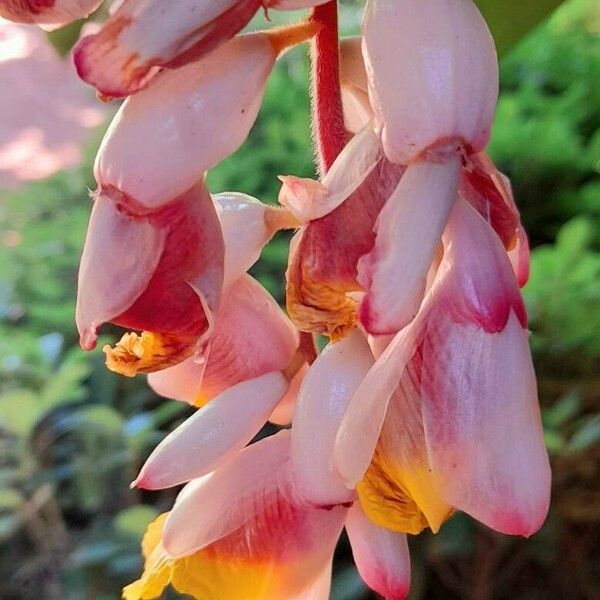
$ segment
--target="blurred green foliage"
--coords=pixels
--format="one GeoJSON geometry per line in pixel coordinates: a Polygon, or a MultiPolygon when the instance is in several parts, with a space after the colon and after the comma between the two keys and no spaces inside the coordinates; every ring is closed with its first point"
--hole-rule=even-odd
{"type": "MultiPolygon", "coordinates": [[[[501,67],[502,91],[490,153],[511,179],[533,244],[532,277],[525,291],[531,319],[532,343],[538,374],[547,444],[553,459],[554,489],[552,514],[543,530],[528,541],[510,539],[490,532],[462,514],[449,521],[438,536],[426,535],[410,540],[413,560],[413,598],[441,599],[466,598],[479,599],[596,598],[600,565],[594,562],[594,549],[599,546],[600,494],[598,487],[600,371],[600,182],[597,177],[600,163],[600,17],[595,0],[572,0],[506,57],[501,67]]],[[[89,168],[94,142],[86,166],[0,197],[0,597],[6,600],[117,599],[120,586],[134,578],[140,567],[139,540],[146,523],[172,503],[174,491],[150,494],[128,490],[128,484],[153,446],[188,413],[186,407],[154,397],[141,378],[128,381],[106,372],[100,354],[84,355],[78,348],[73,319],[77,265],[90,209],[85,187],[93,185],[89,168]]],[[[241,190],[270,203],[277,199],[277,174],[313,175],[304,50],[295,50],[281,62],[270,82],[260,117],[245,146],[209,174],[212,191],[241,190]]],[[[254,273],[281,301],[288,236],[280,235],[266,249],[254,273]]],[[[332,597],[336,600],[352,600],[369,597],[350,564],[347,542],[341,541],[332,597]]]]}

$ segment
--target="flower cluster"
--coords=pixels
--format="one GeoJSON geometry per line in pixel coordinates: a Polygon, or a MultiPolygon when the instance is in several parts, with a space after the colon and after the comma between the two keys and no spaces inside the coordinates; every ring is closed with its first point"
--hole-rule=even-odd
{"type": "MultiPolygon", "coordinates": [[[[106,321],[141,333],[126,333],[114,348],[105,347],[108,368],[128,376],[149,372],[149,383],[159,394],[198,406],[194,415],[164,439],[147,460],[133,485],[146,489],[160,489],[186,483],[172,510],[150,525],[143,542],[145,573],[123,591],[127,600],[157,598],[169,583],[181,592],[203,600],[241,599],[316,600],[328,598],[333,550],[345,526],[359,572],[369,586],[389,600],[405,598],[411,579],[406,536],[429,528],[435,532],[456,511],[463,511],[501,533],[527,536],[539,529],[548,511],[550,479],[528,342],[527,317],[520,290],[528,278],[529,248],[509,184],[485,154],[498,94],[498,71],[493,39],[472,0],[367,0],[360,38],[337,41],[336,3],[306,0],[123,0],[98,32],[79,41],[73,53],[77,71],[103,98],[126,97],[103,140],[94,166],[97,187],[80,270],[76,318],[84,350],[95,348],[98,327],[106,321]],[[314,123],[322,180],[283,176],[278,208],[239,193],[209,194],[204,174],[242,145],[256,118],[268,76],[285,49],[314,37],[314,123]],[[298,229],[291,243],[287,276],[287,315],[247,272],[273,234],[281,228],[298,229]],[[312,8],[310,20],[285,28],[238,35],[258,10],[312,8]],[[292,426],[248,446],[267,421],[292,426]],[[313,334],[327,335],[331,341],[317,357],[313,334]]],[[[100,3],[68,0],[16,2],[0,1],[0,15],[51,25],[86,14],[100,3]]]]}

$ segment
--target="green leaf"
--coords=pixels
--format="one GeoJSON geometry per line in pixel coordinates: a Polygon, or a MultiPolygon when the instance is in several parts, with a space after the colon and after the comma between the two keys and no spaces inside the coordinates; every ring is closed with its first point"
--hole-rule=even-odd
{"type": "Polygon", "coordinates": [[[588,420],[572,437],[569,443],[568,448],[570,452],[577,452],[585,449],[600,442],[600,415],[596,415],[588,420]]]}
{"type": "Polygon", "coordinates": [[[506,53],[530,31],[535,27],[563,2],[563,0],[476,0],[480,10],[485,18],[495,39],[498,54],[501,58],[506,53]]]}
{"type": "Polygon", "coordinates": [[[148,524],[157,517],[158,511],[150,506],[141,504],[134,506],[128,507],[117,514],[113,521],[114,528],[120,533],[135,538],[136,540],[141,538],[148,524]]]}

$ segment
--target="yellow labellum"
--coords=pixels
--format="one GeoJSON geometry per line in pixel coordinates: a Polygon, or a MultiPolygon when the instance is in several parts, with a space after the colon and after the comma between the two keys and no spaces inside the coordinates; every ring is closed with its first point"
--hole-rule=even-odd
{"type": "Polygon", "coordinates": [[[357,302],[346,294],[357,289],[344,290],[313,279],[304,271],[301,285],[292,281],[288,282],[286,298],[286,305],[288,313],[299,330],[323,334],[330,337],[333,342],[343,338],[356,326],[357,318],[357,302]]]}
{"type": "Polygon", "coordinates": [[[114,348],[106,345],[102,348],[106,356],[106,364],[109,369],[125,376],[132,377],[139,373],[148,373],[164,369],[179,363],[193,354],[195,350],[193,340],[185,339],[172,335],[144,331],[139,335],[132,332],[124,334],[114,348]]]}
{"type": "Polygon", "coordinates": [[[384,454],[378,446],[375,452],[372,462],[364,477],[357,485],[357,491],[362,507],[369,518],[378,525],[390,530],[414,534],[418,534],[428,526],[435,534],[441,525],[452,513],[452,509],[440,500],[439,495],[435,489],[432,478],[426,466],[420,466],[416,463],[411,466],[410,470],[404,469],[384,454]]]}
{"type": "Polygon", "coordinates": [[[168,513],[164,513],[148,526],[142,542],[142,550],[145,560],[144,571],[140,579],[123,588],[123,600],[151,600],[162,595],[166,587],[170,584],[179,592],[198,600],[255,600],[259,598],[280,598],[287,594],[286,582],[298,580],[299,565],[297,561],[275,563],[273,558],[247,555],[239,552],[245,548],[243,543],[237,549],[226,542],[217,542],[190,555],[175,559],[168,556],[161,543],[162,532],[168,513]]]}

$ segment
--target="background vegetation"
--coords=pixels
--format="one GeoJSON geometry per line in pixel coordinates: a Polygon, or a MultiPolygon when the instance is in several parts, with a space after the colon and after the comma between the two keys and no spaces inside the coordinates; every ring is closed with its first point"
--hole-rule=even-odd
{"type": "MultiPolygon", "coordinates": [[[[600,496],[599,476],[600,440],[600,179],[600,16],[595,0],[571,0],[505,58],[502,64],[502,93],[490,151],[500,168],[510,176],[534,248],[531,280],[525,290],[531,318],[532,343],[538,375],[547,445],[552,457],[554,477],[552,511],[545,527],[528,541],[497,535],[461,514],[450,520],[438,536],[424,535],[411,539],[414,599],[502,599],[599,598],[600,496]]],[[[127,488],[151,448],[186,415],[186,408],[174,402],[164,402],[152,394],[142,378],[125,380],[105,371],[101,354],[84,355],[78,348],[73,318],[77,266],[89,212],[85,186],[93,187],[89,168],[96,139],[84,167],[13,192],[0,192],[0,597],[6,600],[114,600],[121,586],[134,578],[140,569],[139,540],[146,523],[172,503],[174,492],[144,493],[127,488]]],[[[245,146],[210,175],[211,190],[239,189],[271,203],[276,197],[280,172],[311,176],[313,169],[308,134],[309,123],[305,56],[297,51],[282,61],[271,81],[260,118],[245,146]]],[[[287,241],[280,237],[267,247],[255,274],[281,300],[287,241]]],[[[351,566],[347,544],[341,541],[332,597],[336,600],[356,600],[370,597],[351,566]]]]}

